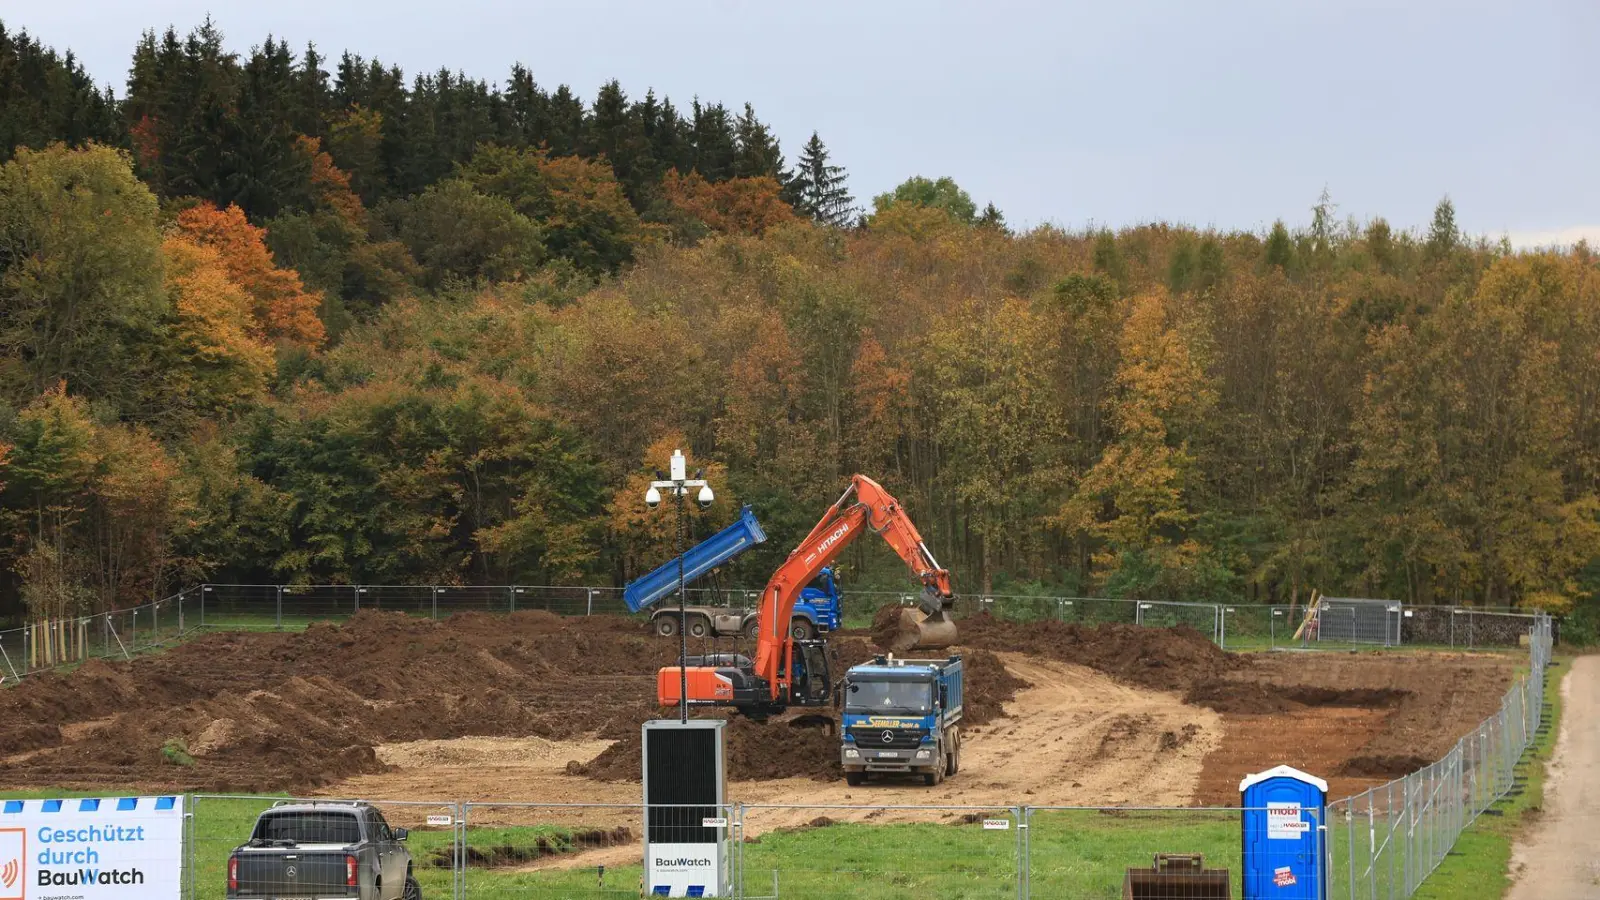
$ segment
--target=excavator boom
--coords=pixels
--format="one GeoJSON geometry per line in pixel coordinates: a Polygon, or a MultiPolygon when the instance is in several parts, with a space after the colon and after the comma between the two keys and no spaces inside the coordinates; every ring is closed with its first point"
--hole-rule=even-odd
{"type": "MultiPolygon", "coordinates": [[[[688,660],[689,703],[728,705],[765,715],[790,705],[817,706],[828,702],[827,664],[819,642],[792,642],[787,627],[802,589],[865,531],[881,534],[922,584],[925,622],[908,622],[912,634],[928,634],[928,646],[942,646],[954,642],[954,626],[944,616],[954,599],[948,570],[941,568],[899,502],[872,478],[855,474],[850,485],[776,571],[762,592],[755,660],[726,656],[688,660]]],[[[657,697],[664,706],[679,703],[678,666],[660,670],[657,697]]]]}

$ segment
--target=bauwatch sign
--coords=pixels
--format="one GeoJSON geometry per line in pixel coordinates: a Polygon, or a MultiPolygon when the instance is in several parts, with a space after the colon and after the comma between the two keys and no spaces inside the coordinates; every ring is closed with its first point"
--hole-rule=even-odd
{"type": "Polygon", "coordinates": [[[45,897],[79,900],[179,900],[181,895],[183,808],[178,797],[140,797],[136,798],[91,798],[52,800],[6,800],[0,807],[0,900],[38,900],[45,897]]]}

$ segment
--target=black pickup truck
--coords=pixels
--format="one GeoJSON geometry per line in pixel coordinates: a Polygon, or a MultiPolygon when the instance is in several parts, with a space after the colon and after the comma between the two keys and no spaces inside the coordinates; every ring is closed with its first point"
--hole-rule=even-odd
{"type": "Polygon", "coordinates": [[[277,804],[260,815],[248,842],[234,849],[227,863],[227,897],[231,900],[324,900],[330,898],[361,900],[421,900],[420,888],[413,874],[411,855],[404,846],[406,828],[391,829],[377,809],[365,803],[317,802],[277,804]]]}

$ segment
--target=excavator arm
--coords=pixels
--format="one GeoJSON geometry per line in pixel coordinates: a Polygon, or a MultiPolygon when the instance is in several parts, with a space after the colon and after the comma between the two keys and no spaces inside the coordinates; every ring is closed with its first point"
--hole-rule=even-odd
{"type": "MultiPolygon", "coordinates": [[[[772,576],[762,594],[756,657],[746,669],[741,659],[713,658],[689,672],[689,699],[691,703],[737,706],[765,714],[792,705],[820,705],[827,700],[824,685],[810,684],[803,691],[794,683],[796,675],[814,671],[815,665],[796,666],[795,644],[788,635],[788,624],[802,589],[864,532],[881,534],[923,585],[921,605],[948,643],[954,636],[954,626],[943,618],[954,599],[948,571],[940,567],[900,503],[872,478],[855,474],[850,485],[772,576]]],[[[679,702],[678,666],[661,670],[658,679],[658,698],[664,706],[679,702]]]]}

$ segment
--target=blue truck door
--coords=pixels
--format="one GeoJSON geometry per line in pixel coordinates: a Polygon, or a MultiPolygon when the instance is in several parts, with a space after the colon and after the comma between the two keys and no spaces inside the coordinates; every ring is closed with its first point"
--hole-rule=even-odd
{"type": "Polygon", "coordinates": [[[1244,900],[1326,900],[1325,834],[1320,827],[1325,822],[1326,782],[1284,765],[1246,778],[1241,782],[1242,814],[1242,884],[1244,900]]]}

